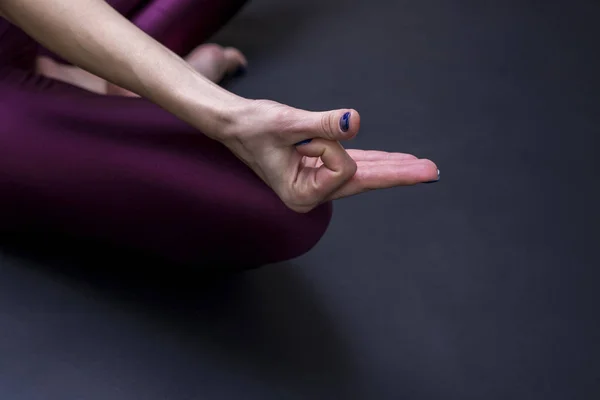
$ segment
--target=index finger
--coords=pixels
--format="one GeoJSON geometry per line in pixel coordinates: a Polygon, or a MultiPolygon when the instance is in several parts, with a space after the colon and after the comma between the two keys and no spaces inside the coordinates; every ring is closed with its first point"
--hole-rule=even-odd
{"type": "Polygon", "coordinates": [[[320,158],[323,164],[318,167],[301,166],[296,182],[302,194],[314,196],[320,200],[328,197],[353,177],[356,172],[357,167],[355,162],[350,156],[339,142],[322,139],[314,139],[310,142],[296,147],[297,150],[302,156],[320,158]]]}

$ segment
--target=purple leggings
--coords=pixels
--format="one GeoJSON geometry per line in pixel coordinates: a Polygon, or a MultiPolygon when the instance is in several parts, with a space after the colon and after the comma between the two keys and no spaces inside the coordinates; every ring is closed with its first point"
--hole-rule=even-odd
{"type": "MultiPolygon", "coordinates": [[[[34,63],[40,47],[19,29],[0,18],[0,234],[29,232],[88,238],[111,245],[145,252],[173,262],[190,263],[218,262],[254,266],[281,261],[299,256],[314,246],[325,232],[331,217],[331,204],[326,204],[307,214],[298,214],[286,208],[274,193],[260,179],[221,144],[212,140],[145,99],[97,95],[35,74],[34,63]]],[[[111,4],[134,23],[181,55],[185,54],[208,38],[242,6],[244,0],[111,0],[111,4]]]]}

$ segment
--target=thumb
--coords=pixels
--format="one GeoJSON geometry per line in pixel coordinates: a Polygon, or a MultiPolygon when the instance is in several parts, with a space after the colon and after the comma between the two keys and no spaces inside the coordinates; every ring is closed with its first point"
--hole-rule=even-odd
{"type": "Polygon", "coordinates": [[[337,110],[324,112],[314,112],[304,111],[302,117],[297,120],[296,123],[288,125],[290,129],[291,139],[296,145],[300,142],[307,143],[314,138],[320,138],[335,141],[343,141],[351,139],[356,136],[360,128],[360,115],[356,110],[348,109],[337,110]]]}

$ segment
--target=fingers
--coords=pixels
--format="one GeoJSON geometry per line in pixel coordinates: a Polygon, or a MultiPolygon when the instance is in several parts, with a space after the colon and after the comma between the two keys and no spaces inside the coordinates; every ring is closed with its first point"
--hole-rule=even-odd
{"type": "MultiPolygon", "coordinates": [[[[359,163],[362,162],[372,161],[383,162],[402,162],[418,160],[416,156],[410,154],[400,153],[393,153],[381,151],[376,151],[368,150],[370,151],[351,149],[347,149],[346,152],[352,157],[354,161],[359,163]]],[[[317,166],[321,165],[320,160],[316,161],[317,166]]]]}
{"type": "Polygon", "coordinates": [[[365,192],[370,190],[392,188],[398,186],[408,186],[423,183],[431,182],[439,180],[439,171],[436,165],[430,160],[423,159],[400,162],[383,162],[365,161],[359,162],[356,173],[349,182],[330,196],[328,200],[333,200],[354,195],[365,192]]]}
{"type": "Polygon", "coordinates": [[[294,109],[282,115],[282,134],[285,135],[285,140],[292,144],[310,141],[315,138],[319,138],[334,141],[342,141],[352,139],[359,132],[360,126],[360,115],[356,110],[346,109],[323,112],[313,112],[294,109]]]}
{"type": "Polygon", "coordinates": [[[339,142],[332,141],[321,139],[314,139],[309,143],[297,147],[297,150],[302,156],[320,158],[323,164],[317,168],[307,167],[300,168],[295,183],[295,190],[301,200],[311,199],[314,204],[317,204],[328,198],[353,177],[357,169],[357,165],[344,149],[339,142]]]}
{"type": "Polygon", "coordinates": [[[98,94],[105,94],[106,81],[78,67],[70,65],[61,64],[49,57],[45,56],[37,57],[37,71],[42,75],[46,77],[64,82],[98,94]]]}
{"type": "Polygon", "coordinates": [[[417,160],[418,158],[414,155],[402,153],[394,153],[381,151],[367,150],[369,151],[361,150],[351,149],[347,150],[348,154],[356,161],[402,161],[417,160]]]}

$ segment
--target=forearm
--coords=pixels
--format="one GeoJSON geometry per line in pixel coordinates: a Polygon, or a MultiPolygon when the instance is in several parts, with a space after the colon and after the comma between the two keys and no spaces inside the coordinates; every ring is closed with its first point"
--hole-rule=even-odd
{"type": "Polygon", "coordinates": [[[152,101],[211,136],[217,137],[226,124],[230,123],[232,109],[243,100],[209,81],[193,69],[182,59],[132,24],[102,0],[1,0],[0,5],[0,14],[22,29],[41,44],[70,62],[117,85],[132,91],[152,101]]]}

